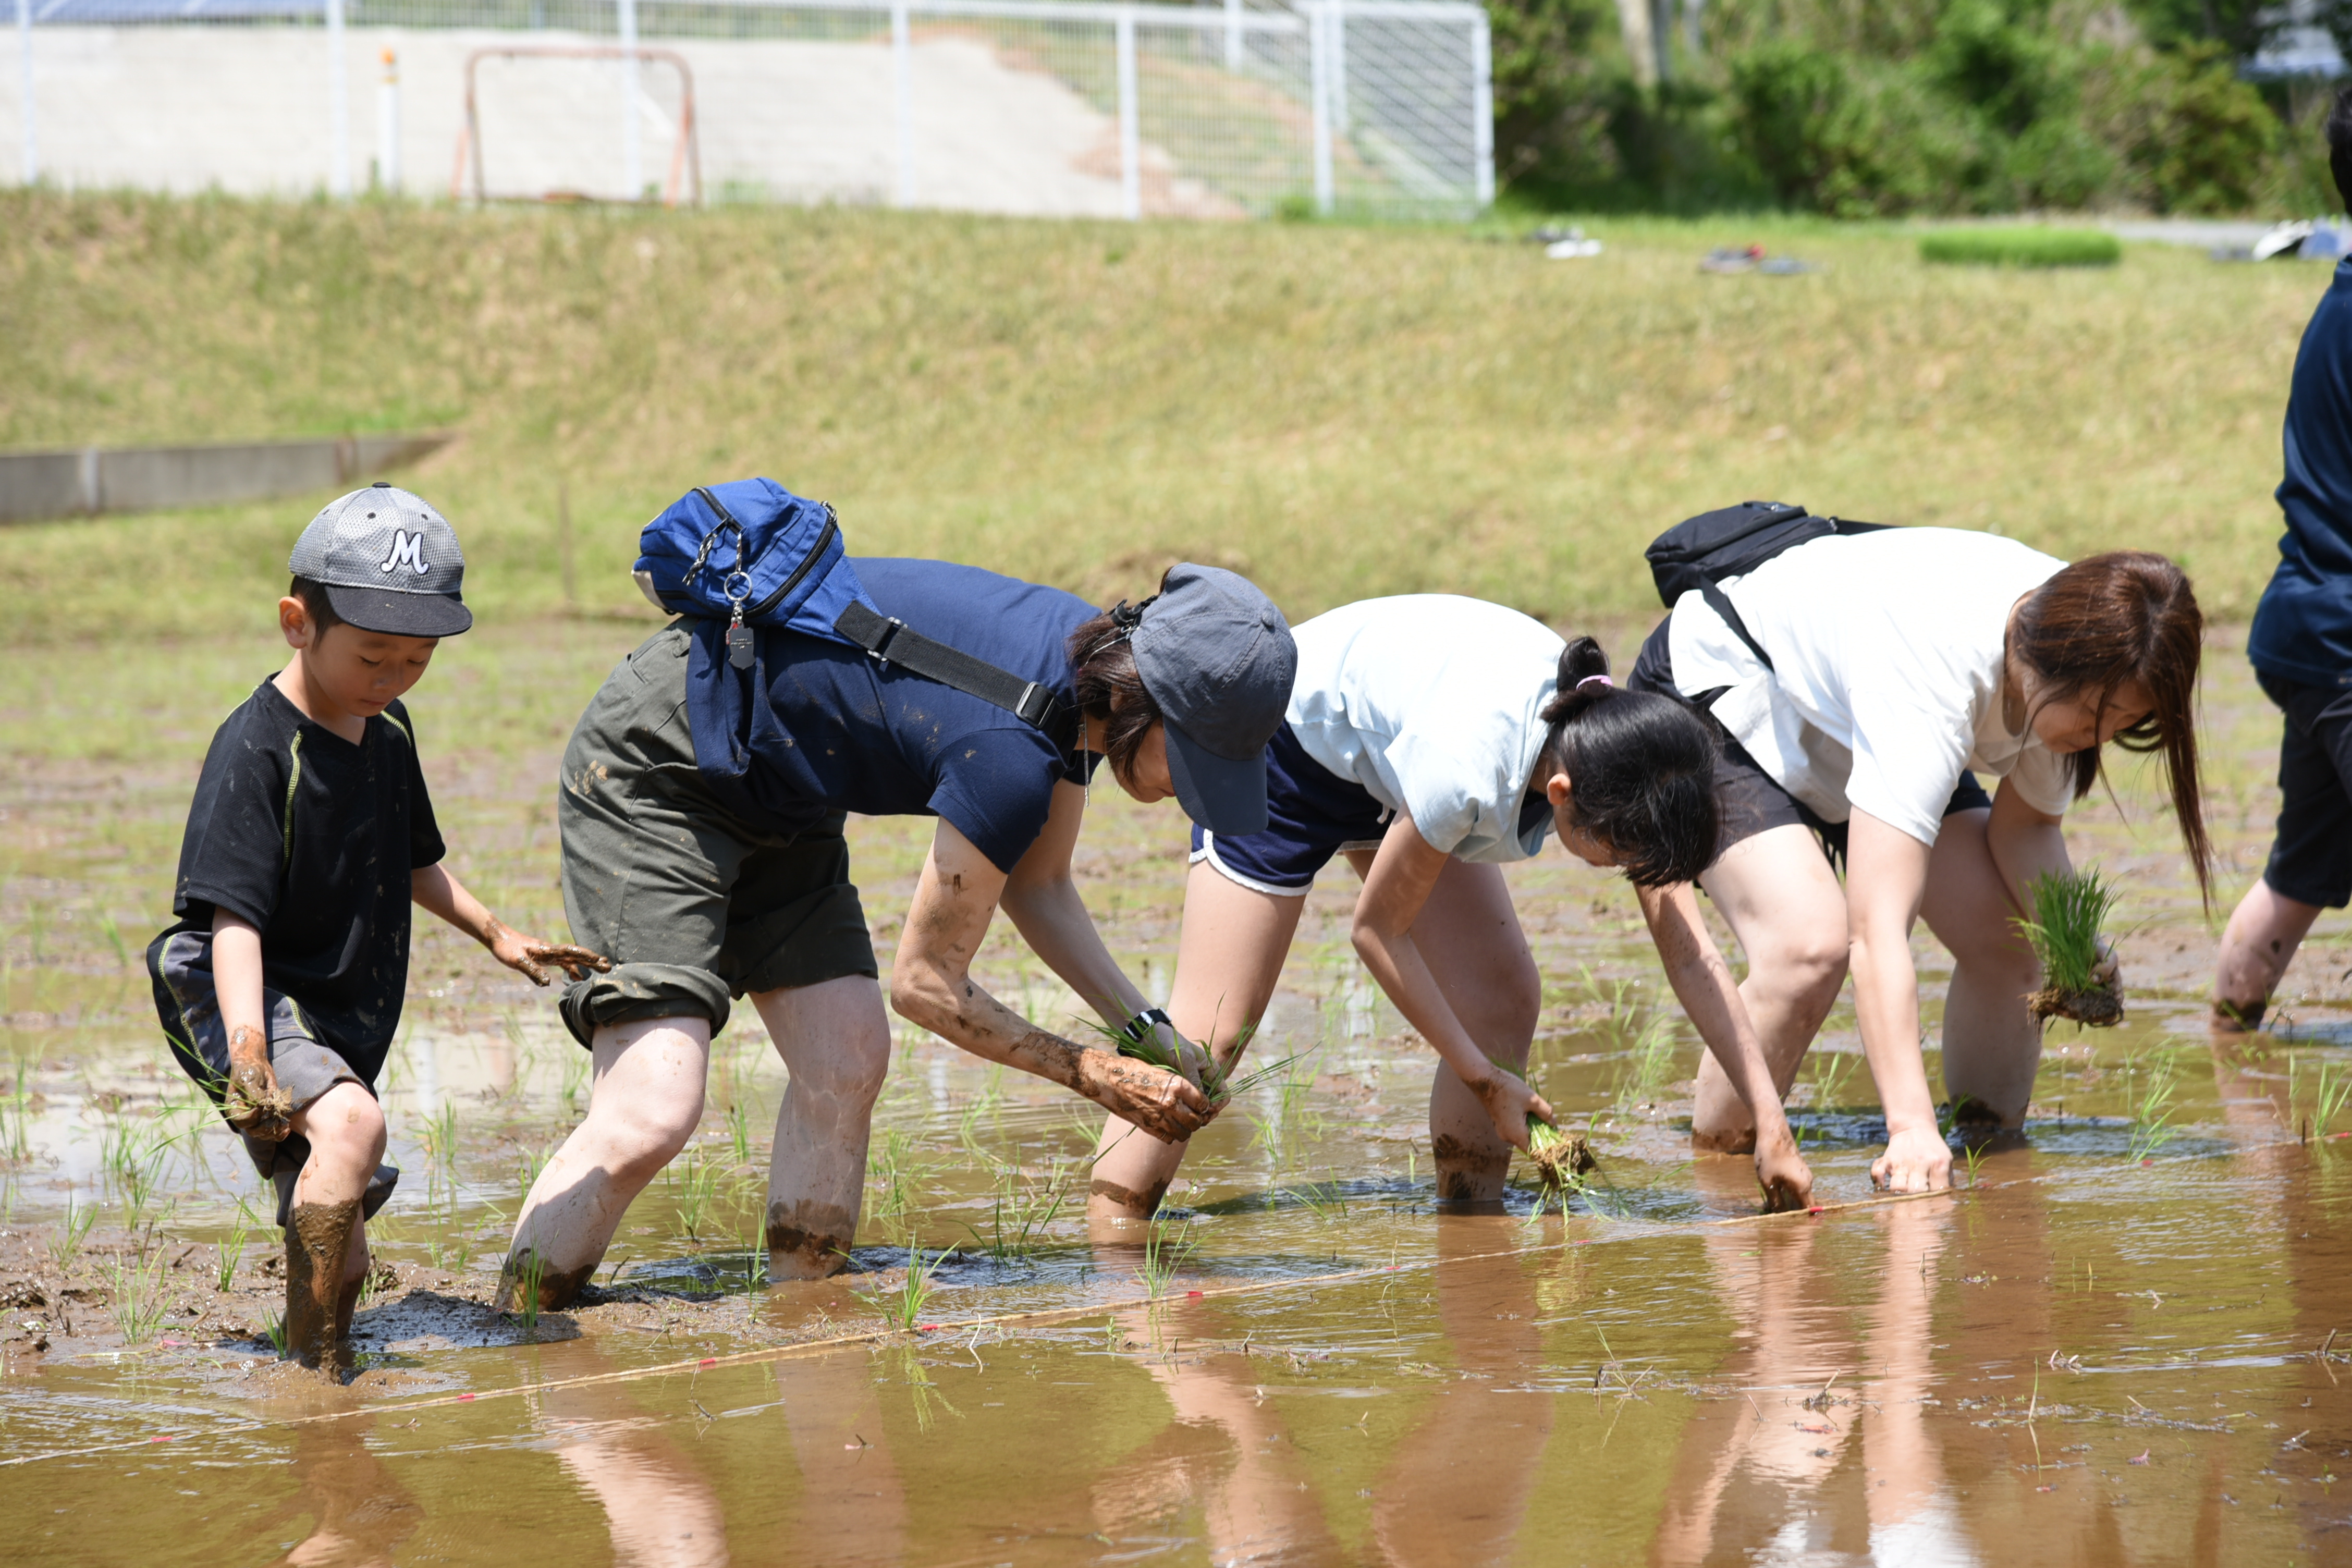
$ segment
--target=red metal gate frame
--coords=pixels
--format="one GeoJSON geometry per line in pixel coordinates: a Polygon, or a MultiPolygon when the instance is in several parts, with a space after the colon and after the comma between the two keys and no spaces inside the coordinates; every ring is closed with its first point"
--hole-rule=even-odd
{"type": "MultiPolygon", "coordinates": [[[[675,50],[653,47],[585,46],[516,46],[482,47],[470,52],[465,63],[465,117],[457,147],[450,188],[452,201],[463,199],[466,173],[471,169],[475,202],[488,201],[477,97],[478,66],[485,58],[540,58],[622,59],[633,55],[641,61],[667,64],[677,71],[682,89],[678,128],[660,204],[667,207],[677,206],[682,175],[691,180],[692,205],[703,205],[703,187],[699,163],[698,127],[692,75],[685,58],[675,50]]],[[[629,202],[641,202],[646,198],[631,196],[629,202]]]]}

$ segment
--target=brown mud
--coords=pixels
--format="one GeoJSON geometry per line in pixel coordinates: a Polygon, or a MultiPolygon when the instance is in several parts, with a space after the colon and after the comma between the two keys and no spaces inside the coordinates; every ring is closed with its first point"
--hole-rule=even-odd
{"type": "MultiPolygon", "coordinates": [[[[297,1204],[285,1232],[286,1310],[283,1323],[287,1356],[303,1366],[336,1375],[351,1370],[351,1352],[345,1328],[343,1270],[353,1230],[360,1221],[360,1199],[333,1204],[297,1204]]],[[[354,1280],[349,1292],[355,1302],[359,1281],[354,1280]]]]}
{"type": "Polygon", "coordinates": [[[574,1305],[602,1263],[601,1258],[570,1270],[550,1268],[533,1249],[524,1248],[509,1255],[502,1263],[492,1301],[493,1308],[503,1312],[522,1310],[522,1299],[526,1292],[535,1297],[534,1313],[563,1311],[574,1305]]]}
{"type": "Polygon", "coordinates": [[[1169,1184],[1162,1182],[1140,1194],[1120,1184],[1098,1177],[1090,1180],[1088,1188],[1089,1199],[1099,1199],[1121,1208],[1133,1217],[1147,1220],[1156,1215],[1166,1194],[1169,1184]]]}
{"type": "Polygon", "coordinates": [[[1552,1143],[1530,1156],[1541,1181],[1548,1189],[1561,1191],[1573,1187],[1580,1177],[1597,1169],[1597,1161],[1582,1133],[1567,1133],[1561,1142],[1552,1143]]]}
{"type": "Polygon", "coordinates": [[[857,1216],[855,1212],[813,1202],[791,1203],[780,1201],[770,1204],[765,1216],[764,1234],[771,1279],[819,1279],[837,1274],[848,1268],[857,1216]]]}
{"type": "Polygon", "coordinates": [[[2094,1027],[2112,1027],[2123,1022],[2125,1016],[2121,989],[2113,985],[2103,985],[2083,990],[2063,990],[2052,986],[2034,992],[2028,998],[2029,1013],[2037,1024],[2058,1018],[2094,1027]]]}

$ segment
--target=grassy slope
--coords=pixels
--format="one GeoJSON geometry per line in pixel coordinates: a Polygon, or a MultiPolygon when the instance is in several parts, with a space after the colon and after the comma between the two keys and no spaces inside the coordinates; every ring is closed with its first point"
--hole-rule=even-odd
{"type": "MultiPolygon", "coordinates": [[[[1432,588],[1485,593],[1555,619],[1654,611],[1639,549],[1661,528],[1694,510],[1766,494],[1867,518],[1993,527],[2067,554],[2130,542],[2179,555],[2221,616],[2247,615],[2272,563],[2278,421],[2296,338],[2326,277],[2316,268],[2220,268],[2189,251],[2135,247],[2118,268],[2055,274],[1923,266],[1902,231],[1736,222],[1612,222],[1599,260],[1548,263],[1538,247],[1446,230],[1041,223],[834,210],[748,209],[661,216],[0,195],[0,445],[220,438],[448,423],[467,438],[411,479],[457,518],[473,563],[468,597],[497,617],[559,605],[554,497],[569,479],[583,608],[626,607],[636,524],[690,483],[761,471],[839,505],[856,549],[956,556],[1104,594],[1135,591],[1180,554],[1246,566],[1297,616],[1367,594],[1432,588]],[[1694,262],[1707,245],[1754,237],[1827,265],[1808,278],[1703,277],[1694,262]]],[[[10,639],[75,637],[121,616],[124,583],[150,628],[205,634],[263,619],[305,500],[0,534],[10,639]]]]}

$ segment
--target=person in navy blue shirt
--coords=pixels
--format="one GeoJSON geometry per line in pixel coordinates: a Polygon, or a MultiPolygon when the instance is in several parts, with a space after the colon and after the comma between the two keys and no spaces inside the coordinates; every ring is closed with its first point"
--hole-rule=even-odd
{"type": "Polygon", "coordinates": [[[755,633],[768,705],[749,773],[720,789],[698,768],[687,692],[695,641],[684,621],[657,633],[614,670],[580,721],[563,760],[558,808],[565,905],[576,939],[613,965],[566,990],[562,1015],[596,1065],[588,1115],[537,1176],[520,1215],[500,1286],[502,1304],[535,1296],[543,1310],[570,1306],[602,1258],[632,1200],[686,1144],[700,1121],[711,1039],[748,995],[791,1075],[775,1131],[765,1228],[771,1280],[820,1278],[845,1267],[858,1220],[872,1107],[888,1068],[891,1040],[866,915],[849,873],[845,815],[935,816],[934,838],[896,945],[889,1002],[900,1015],[976,1055],[1058,1082],[1163,1141],[1181,1141],[1215,1113],[1199,1089],[1203,1054],[1181,1038],[1109,955],[1072,881],[1071,860],[1096,761],[1139,801],[1175,797],[1193,820],[1217,832],[1257,832],[1266,822],[1265,747],[1284,718],[1297,663],[1289,626],[1265,594],[1228,571],[1180,563],[1144,605],[1101,611],[1074,595],[972,567],[935,561],[857,559],[853,567],[882,616],[1046,689],[1083,721],[1070,748],[1012,711],[849,645],[781,628],[755,633]],[[1036,954],[1116,1033],[1154,1037],[1189,1069],[1181,1076],[1042,1029],[988,994],[969,971],[1000,905],[1036,954]]]}
{"type": "MultiPolygon", "coordinates": [[[[2303,337],[2294,371],[2284,433],[2284,478],[2275,493],[2286,521],[2279,564],[2256,610],[2247,650],[2261,685],[2285,715],[2278,778],[2283,798],[2272,852],[2263,877],[2234,910],[2221,942],[2213,1001],[2213,1026],[2223,1032],[2256,1029],[2284,973],[2322,908],[2343,908],[2352,898],[2352,262],[2340,262],[2303,337]]],[[[2339,91],[2325,125],[2335,183],[2352,212],[2352,87],[2339,91]]]]}

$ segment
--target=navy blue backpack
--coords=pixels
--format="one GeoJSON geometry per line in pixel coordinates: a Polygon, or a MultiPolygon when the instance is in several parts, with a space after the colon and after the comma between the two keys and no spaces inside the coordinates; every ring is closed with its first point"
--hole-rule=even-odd
{"type": "Polygon", "coordinates": [[[1066,754],[1075,749],[1080,721],[1049,689],[926,637],[879,612],[848,559],[838,520],[830,505],[795,496],[771,479],[761,478],[694,488],[644,527],[634,576],[648,600],[692,623],[687,699],[698,770],[714,784],[749,787],[752,759],[765,746],[788,742],[764,698],[766,632],[797,632],[845,644],[1008,710],[1047,734],[1066,754]]]}

